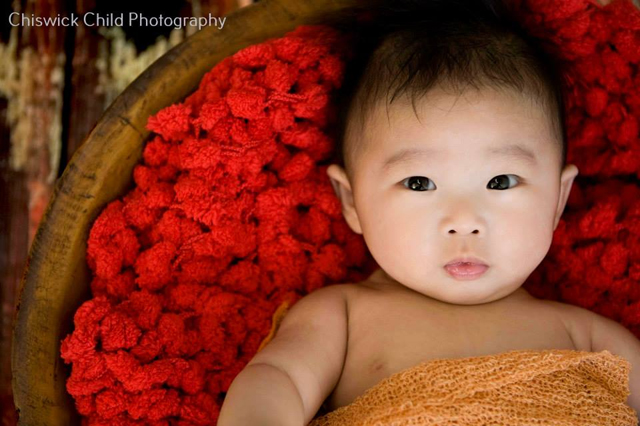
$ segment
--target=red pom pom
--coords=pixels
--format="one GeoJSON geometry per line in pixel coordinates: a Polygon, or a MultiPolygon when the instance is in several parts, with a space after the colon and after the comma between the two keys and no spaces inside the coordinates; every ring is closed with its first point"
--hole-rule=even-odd
{"type": "Polygon", "coordinates": [[[309,174],[312,168],[315,164],[313,160],[304,152],[300,152],[290,159],[290,161],[279,171],[278,175],[280,179],[286,182],[290,182],[305,179],[309,174]]]}
{"type": "Polygon", "coordinates": [[[190,122],[191,107],[184,105],[176,104],[165,108],[159,111],[156,115],[149,118],[147,126],[147,129],[159,134],[166,140],[171,141],[177,140],[186,136],[191,127],[190,122]]]}
{"type": "Polygon", "coordinates": [[[593,87],[585,93],[585,110],[590,116],[595,117],[601,114],[604,110],[607,105],[608,99],[608,92],[600,87],[593,87]]]}
{"type": "Polygon", "coordinates": [[[144,161],[147,166],[156,167],[161,166],[165,164],[169,155],[170,144],[164,142],[161,137],[157,136],[147,143],[143,151],[143,157],[144,161]]]}
{"type": "Polygon", "coordinates": [[[637,48],[640,44],[640,34],[636,31],[621,29],[615,33],[612,39],[612,43],[625,61],[636,64],[640,62],[640,49],[637,48]]]}
{"type": "MultiPolygon", "coordinates": [[[[600,264],[604,271],[612,277],[620,277],[626,272],[627,268],[629,255],[628,251],[622,243],[613,243],[606,246],[600,258],[600,264]]],[[[609,280],[605,279],[605,283],[609,280]]]]}
{"type": "Polygon", "coordinates": [[[171,262],[174,258],[176,254],[176,247],[169,242],[160,242],[149,249],[141,253],[135,264],[135,270],[138,276],[136,282],[142,289],[146,289],[153,291],[160,289],[171,281],[171,262]]]}
{"type": "Polygon", "coordinates": [[[234,64],[243,67],[250,69],[260,67],[266,66],[269,61],[274,58],[274,49],[272,45],[267,43],[253,45],[242,49],[233,55],[232,59],[234,64]]]}
{"type": "Polygon", "coordinates": [[[264,117],[265,115],[264,111],[266,98],[266,91],[261,88],[245,88],[241,89],[233,89],[228,92],[226,99],[226,101],[233,115],[240,118],[253,119],[264,117]]]}

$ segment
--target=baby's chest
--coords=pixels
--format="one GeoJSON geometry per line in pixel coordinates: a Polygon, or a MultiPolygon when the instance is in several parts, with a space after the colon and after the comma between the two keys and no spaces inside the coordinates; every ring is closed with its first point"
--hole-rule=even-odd
{"type": "Polygon", "coordinates": [[[533,349],[579,349],[574,346],[572,339],[557,311],[540,303],[528,305],[480,306],[474,307],[437,304],[426,302],[423,297],[413,298],[409,295],[385,295],[385,300],[379,299],[380,293],[364,293],[351,303],[349,310],[349,339],[345,363],[339,382],[327,400],[327,409],[332,410],[351,403],[357,397],[386,377],[425,361],[440,358],[458,358],[496,354],[512,350],[533,349]]]}

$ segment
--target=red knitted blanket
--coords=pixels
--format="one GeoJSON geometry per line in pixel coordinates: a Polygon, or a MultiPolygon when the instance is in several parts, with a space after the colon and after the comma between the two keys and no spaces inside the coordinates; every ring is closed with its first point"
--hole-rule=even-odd
{"type": "MultiPolygon", "coordinates": [[[[75,312],[74,331],[61,342],[61,356],[72,368],[66,386],[85,425],[215,425],[226,390],[269,332],[273,312],[285,301],[292,304],[307,293],[328,284],[365,279],[377,267],[360,235],[354,234],[347,225],[325,171],[335,154],[330,130],[336,115],[331,95],[340,85],[349,53],[341,35],[328,28],[303,26],[281,38],[245,48],[216,65],[203,79],[198,89],[181,103],[167,107],[147,121],[153,133],[134,172],[135,189],[108,204],[93,224],[88,241],[87,260],[93,273],[91,298],[75,312]]],[[[638,122],[640,115],[640,14],[629,0],[617,0],[603,9],[585,0],[517,0],[523,23],[531,33],[547,40],[548,48],[561,58],[572,82],[567,97],[568,162],[576,164],[580,171],[547,257],[524,285],[533,296],[578,305],[618,321],[640,336],[640,145],[638,122]]]]}

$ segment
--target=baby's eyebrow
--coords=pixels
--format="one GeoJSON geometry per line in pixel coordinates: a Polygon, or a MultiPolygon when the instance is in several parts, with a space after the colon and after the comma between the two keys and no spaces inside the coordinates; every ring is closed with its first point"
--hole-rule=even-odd
{"type": "Polygon", "coordinates": [[[417,157],[427,157],[425,158],[433,157],[433,155],[441,151],[430,148],[406,148],[397,152],[386,160],[384,161],[382,166],[383,170],[388,170],[393,166],[407,162],[417,157]]]}
{"type": "MultiPolygon", "coordinates": [[[[387,170],[394,166],[413,160],[414,158],[421,157],[429,158],[440,152],[440,150],[424,147],[426,148],[407,148],[400,150],[384,161],[382,166],[383,170],[387,170]]],[[[533,165],[537,165],[537,159],[533,151],[519,144],[511,144],[509,145],[490,148],[486,151],[490,154],[496,154],[515,159],[525,160],[524,161],[533,165]]]]}
{"type": "Polygon", "coordinates": [[[511,145],[502,146],[498,148],[491,148],[487,151],[492,154],[498,154],[512,158],[523,159],[533,165],[537,165],[537,159],[533,151],[521,145],[517,144],[509,144],[511,145]]]}

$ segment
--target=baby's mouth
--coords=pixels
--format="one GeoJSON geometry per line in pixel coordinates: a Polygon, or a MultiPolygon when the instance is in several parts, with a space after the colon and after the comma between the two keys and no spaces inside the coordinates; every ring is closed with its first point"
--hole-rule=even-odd
{"type": "Polygon", "coordinates": [[[460,261],[458,262],[451,262],[444,266],[445,270],[454,278],[460,280],[470,280],[475,279],[483,275],[485,271],[490,267],[484,263],[468,262],[460,261]]]}

